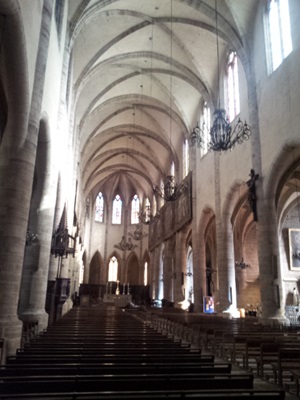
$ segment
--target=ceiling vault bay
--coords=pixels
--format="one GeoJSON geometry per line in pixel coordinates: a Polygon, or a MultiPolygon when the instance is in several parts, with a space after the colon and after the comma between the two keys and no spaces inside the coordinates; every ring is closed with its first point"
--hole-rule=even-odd
{"type": "MultiPolygon", "coordinates": [[[[69,41],[72,51],[72,69],[73,97],[75,104],[75,123],[79,137],[80,165],[83,191],[86,196],[96,193],[100,190],[112,193],[117,188],[128,194],[136,190],[141,197],[152,197],[152,186],[159,184],[161,178],[169,173],[170,163],[174,161],[177,178],[181,179],[182,144],[198,121],[202,101],[207,101],[210,106],[216,105],[218,96],[215,12],[215,0],[73,0],[69,5],[69,41]]],[[[243,43],[244,37],[252,37],[244,29],[251,29],[251,22],[259,0],[218,0],[218,28],[220,55],[221,61],[229,50],[236,50],[246,73],[248,65],[245,48],[249,48],[249,43],[243,43]]]]}

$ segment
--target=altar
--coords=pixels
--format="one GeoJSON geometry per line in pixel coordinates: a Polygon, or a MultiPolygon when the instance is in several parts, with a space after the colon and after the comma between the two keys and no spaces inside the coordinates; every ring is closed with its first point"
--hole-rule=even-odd
{"type": "Polygon", "coordinates": [[[119,307],[125,307],[130,303],[132,302],[132,297],[130,293],[129,283],[127,284],[123,284],[121,288],[120,287],[120,283],[118,279],[117,284],[117,286],[115,292],[116,293],[112,293],[113,289],[112,286],[112,282],[108,282],[106,288],[106,292],[103,296],[103,303],[109,304],[113,304],[119,307]],[[120,293],[121,291],[122,288],[122,293],[120,293]]]}

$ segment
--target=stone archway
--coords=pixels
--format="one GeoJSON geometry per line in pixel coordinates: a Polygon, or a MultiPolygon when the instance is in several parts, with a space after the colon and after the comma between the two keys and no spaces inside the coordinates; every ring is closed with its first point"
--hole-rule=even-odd
{"type": "Polygon", "coordinates": [[[92,258],[90,262],[89,280],[89,284],[99,285],[100,284],[100,280],[102,263],[101,257],[98,251],[97,251],[92,258]]]}
{"type": "Polygon", "coordinates": [[[130,284],[131,285],[139,285],[140,283],[140,270],[139,261],[135,253],[131,253],[127,261],[127,280],[130,284]]]}

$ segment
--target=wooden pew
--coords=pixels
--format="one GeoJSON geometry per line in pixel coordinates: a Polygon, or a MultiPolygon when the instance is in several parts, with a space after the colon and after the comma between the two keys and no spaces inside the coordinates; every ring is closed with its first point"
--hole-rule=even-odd
{"type": "Polygon", "coordinates": [[[166,390],[152,391],[150,395],[144,391],[129,391],[90,392],[86,392],[78,393],[74,392],[64,393],[42,393],[7,394],[0,394],[0,399],[5,400],[23,400],[28,399],[32,400],[36,399],[41,400],[119,400],[154,400],[158,399],[163,400],[173,400],[193,398],[198,399],[227,400],[237,399],[266,400],[285,400],[285,391],[276,389],[268,390],[238,389],[234,391],[225,389],[221,390],[187,390],[178,391],[166,390]]]}
{"type": "Polygon", "coordinates": [[[278,357],[277,361],[271,363],[273,370],[274,381],[282,387],[283,385],[283,378],[286,377],[290,379],[292,375],[291,370],[300,370],[300,348],[298,349],[284,348],[280,347],[278,353],[278,357]]]}
{"type": "Polygon", "coordinates": [[[57,376],[40,376],[2,377],[0,387],[1,393],[17,394],[20,393],[33,393],[38,392],[42,393],[57,392],[80,392],[89,391],[93,392],[98,391],[104,392],[113,390],[118,391],[123,391],[135,389],[135,391],[146,391],[150,393],[154,390],[177,390],[192,389],[196,390],[211,389],[253,389],[253,375],[244,373],[185,374],[179,373],[175,374],[152,374],[150,375],[141,373],[136,375],[125,374],[121,375],[85,375],[65,376],[61,375],[57,376]]]}
{"type": "Polygon", "coordinates": [[[225,373],[229,374],[231,371],[231,364],[219,362],[217,363],[192,363],[186,364],[178,362],[176,363],[145,363],[115,364],[113,365],[108,363],[102,364],[65,364],[49,365],[49,366],[42,364],[21,364],[0,366],[0,378],[11,377],[15,376],[19,377],[23,376],[66,375],[85,375],[108,374],[122,374],[125,370],[127,374],[133,374],[135,375],[142,372],[146,374],[156,374],[160,373],[164,374],[168,373],[171,374],[178,373],[179,369],[183,373],[213,373],[225,373]]]}

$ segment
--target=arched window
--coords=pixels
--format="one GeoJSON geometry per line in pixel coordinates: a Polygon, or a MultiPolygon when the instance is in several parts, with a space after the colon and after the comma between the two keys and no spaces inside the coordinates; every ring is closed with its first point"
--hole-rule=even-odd
{"type": "Polygon", "coordinates": [[[144,213],[145,217],[144,219],[145,221],[143,222],[150,222],[151,214],[151,207],[150,203],[149,198],[147,198],[145,199],[144,208],[144,213]]]}
{"type": "Polygon", "coordinates": [[[113,281],[117,281],[118,277],[118,261],[116,257],[114,256],[110,259],[109,263],[108,280],[109,282],[113,281]]]}
{"type": "Polygon", "coordinates": [[[189,143],[187,139],[184,141],[183,148],[183,177],[187,176],[189,171],[189,143]]]}
{"type": "Polygon", "coordinates": [[[144,265],[144,286],[147,286],[148,282],[148,262],[145,262],[144,265]]]}
{"type": "Polygon", "coordinates": [[[140,203],[139,198],[137,194],[136,193],[133,197],[131,204],[131,224],[138,224],[139,222],[139,221],[140,203]]]}
{"type": "Polygon", "coordinates": [[[228,111],[229,121],[233,121],[236,116],[240,113],[239,84],[238,83],[238,72],[237,57],[236,52],[231,52],[229,55],[227,65],[227,93],[228,111]]]}
{"type": "Polygon", "coordinates": [[[170,174],[171,176],[175,176],[175,166],[174,161],[172,161],[170,169],[170,174]]]}
{"type": "Polygon", "coordinates": [[[269,74],[277,69],[282,62],[292,51],[292,45],[290,23],[289,4],[289,0],[269,0],[267,4],[265,24],[266,50],[269,74]]]}
{"type": "Polygon", "coordinates": [[[202,112],[202,123],[204,135],[204,146],[202,154],[204,155],[205,154],[208,152],[208,144],[210,141],[210,136],[209,134],[211,126],[211,122],[210,109],[207,103],[208,102],[204,102],[202,112]]]}
{"type": "Polygon", "coordinates": [[[114,199],[113,202],[112,219],[112,223],[115,224],[121,224],[122,214],[122,200],[120,196],[120,195],[117,194],[114,199]]]}
{"type": "Polygon", "coordinates": [[[186,273],[186,299],[189,302],[194,303],[193,276],[193,253],[192,248],[190,245],[187,252],[186,267],[187,268],[186,273]]]}
{"type": "Polygon", "coordinates": [[[103,222],[104,218],[104,200],[103,196],[101,192],[99,192],[96,198],[95,209],[95,221],[99,222],[103,222]]]}

